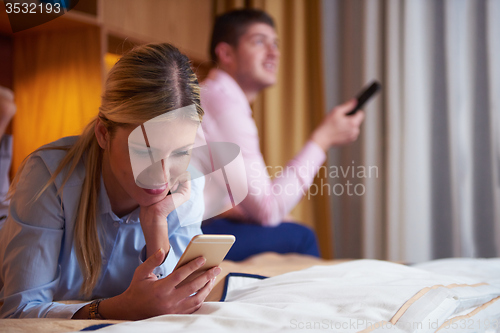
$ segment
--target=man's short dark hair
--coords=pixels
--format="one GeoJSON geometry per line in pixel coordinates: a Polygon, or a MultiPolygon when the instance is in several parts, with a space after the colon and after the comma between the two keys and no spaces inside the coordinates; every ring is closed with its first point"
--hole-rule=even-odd
{"type": "Polygon", "coordinates": [[[243,35],[251,24],[258,23],[264,23],[269,25],[274,28],[275,27],[273,19],[264,11],[256,9],[240,9],[224,13],[220,15],[216,18],[212,34],[210,49],[210,53],[211,59],[215,62],[217,62],[217,56],[215,53],[216,46],[221,42],[225,42],[234,47],[238,45],[239,38],[243,35]]]}

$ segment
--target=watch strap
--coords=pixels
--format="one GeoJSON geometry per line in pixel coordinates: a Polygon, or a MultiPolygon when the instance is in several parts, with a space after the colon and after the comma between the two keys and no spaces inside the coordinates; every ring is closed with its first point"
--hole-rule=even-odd
{"type": "Polygon", "coordinates": [[[99,303],[105,299],[96,299],[90,303],[89,312],[89,319],[105,319],[100,315],[99,310],[99,303]]]}

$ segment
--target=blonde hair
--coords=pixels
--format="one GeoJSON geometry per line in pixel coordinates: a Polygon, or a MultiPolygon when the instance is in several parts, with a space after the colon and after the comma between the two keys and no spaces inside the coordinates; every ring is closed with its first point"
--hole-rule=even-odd
{"type": "MultiPolygon", "coordinates": [[[[171,44],[163,44],[150,44],[136,47],[120,59],[111,70],[108,76],[98,115],[86,126],[76,143],[70,147],[43,147],[36,150],[62,149],[68,151],[47,183],[36,196],[35,201],[51,185],[63,170],[68,170],[63,179],[62,185],[58,191],[60,196],[64,186],[80,161],[83,160],[85,167],[85,176],[78,208],[74,231],[74,246],[84,281],[79,292],[88,298],[95,287],[101,273],[101,261],[102,248],[99,240],[97,220],[103,150],[99,145],[95,136],[94,129],[97,121],[101,121],[112,137],[116,128],[140,124],[165,113],[194,103],[196,111],[188,117],[199,122],[204,114],[200,104],[200,91],[198,81],[190,66],[189,59],[171,44]]],[[[21,173],[25,165],[26,159],[20,166],[9,191],[11,197],[14,193],[21,173]]]]}

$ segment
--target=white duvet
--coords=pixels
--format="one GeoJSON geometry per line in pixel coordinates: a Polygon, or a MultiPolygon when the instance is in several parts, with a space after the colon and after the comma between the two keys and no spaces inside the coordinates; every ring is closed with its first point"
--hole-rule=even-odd
{"type": "Polygon", "coordinates": [[[99,331],[106,332],[235,332],[243,331],[254,332],[268,331],[315,332],[500,332],[500,259],[452,259],[435,261],[411,267],[382,261],[368,260],[359,260],[331,266],[318,266],[265,279],[230,277],[225,301],[205,303],[196,313],[189,315],[167,315],[136,322],[129,322],[107,327],[99,331]]]}

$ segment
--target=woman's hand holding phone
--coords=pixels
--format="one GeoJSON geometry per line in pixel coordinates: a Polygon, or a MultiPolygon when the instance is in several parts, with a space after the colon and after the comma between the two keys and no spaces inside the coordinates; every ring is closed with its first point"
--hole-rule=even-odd
{"type": "Polygon", "coordinates": [[[178,268],[165,278],[159,280],[152,271],[162,263],[165,254],[163,250],[159,250],[136,269],[131,283],[125,292],[115,297],[101,301],[99,312],[104,318],[138,320],[165,314],[189,314],[199,309],[213,288],[215,277],[222,271],[218,266],[211,268],[191,281],[183,283],[190,275],[205,264],[205,258],[199,257],[178,268]]]}

